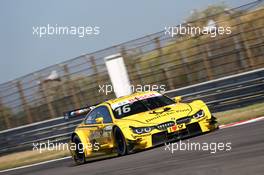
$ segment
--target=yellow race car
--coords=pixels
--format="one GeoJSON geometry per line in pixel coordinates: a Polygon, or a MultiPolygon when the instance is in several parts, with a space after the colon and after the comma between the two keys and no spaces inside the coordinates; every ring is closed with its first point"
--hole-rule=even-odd
{"type": "Polygon", "coordinates": [[[180,97],[177,97],[173,100],[168,97],[157,92],[140,92],[118,98],[101,103],[92,109],[87,115],[81,124],[77,126],[71,138],[70,148],[73,160],[78,164],[85,163],[87,159],[96,155],[115,152],[122,156],[135,151],[149,148],[168,142],[188,137],[207,132],[217,129],[218,127],[215,117],[213,117],[205,103],[200,100],[196,100],[190,103],[182,103],[180,97]]]}

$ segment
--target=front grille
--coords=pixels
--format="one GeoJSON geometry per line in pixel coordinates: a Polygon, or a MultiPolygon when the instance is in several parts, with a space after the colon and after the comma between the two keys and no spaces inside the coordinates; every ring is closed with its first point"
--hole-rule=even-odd
{"type": "Polygon", "coordinates": [[[156,126],[157,128],[157,129],[161,130],[165,130],[170,127],[175,125],[175,122],[171,121],[167,122],[160,124],[156,126]]]}
{"type": "Polygon", "coordinates": [[[200,127],[199,123],[191,123],[193,124],[188,124],[186,125],[186,129],[181,130],[178,132],[171,133],[167,133],[167,131],[160,132],[152,135],[152,145],[156,146],[157,145],[170,141],[175,140],[186,138],[193,136],[198,135],[202,133],[202,131],[200,127]]]}
{"type": "Polygon", "coordinates": [[[184,118],[177,119],[176,122],[177,124],[188,123],[191,121],[191,117],[182,117],[184,118]]]}

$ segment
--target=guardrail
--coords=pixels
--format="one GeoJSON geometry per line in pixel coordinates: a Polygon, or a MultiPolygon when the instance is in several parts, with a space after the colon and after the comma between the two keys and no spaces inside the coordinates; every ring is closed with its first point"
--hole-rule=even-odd
{"type": "Polygon", "coordinates": [[[195,99],[200,99],[206,102],[210,108],[212,112],[218,112],[241,107],[259,102],[264,100],[264,69],[262,68],[252,71],[248,72],[226,77],[186,87],[165,92],[169,97],[182,96],[185,101],[191,101],[195,99]]]}
{"type": "MultiPolygon", "coordinates": [[[[165,92],[169,97],[182,96],[184,101],[188,102],[197,99],[203,99],[208,105],[212,112],[216,112],[228,110],[264,101],[264,68],[218,79],[186,87],[165,92]]],[[[32,148],[32,144],[35,143],[44,142],[48,140],[51,142],[67,142],[76,125],[80,123],[84,116],[79,116],[76,118],[71,118],[67,121],[62,117],[16,128],[3,131],[0,132],[0,154],[5,154],[17,151],[26,150],[32,148]]]]}

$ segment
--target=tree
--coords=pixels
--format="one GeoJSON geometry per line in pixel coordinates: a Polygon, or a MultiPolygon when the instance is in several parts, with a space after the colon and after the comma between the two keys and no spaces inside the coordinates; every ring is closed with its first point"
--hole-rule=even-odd
{"type": "Polygon", "coordinates": [[[202,10],[200,10],[194,9],[191,13],[191,14],[187,19],[187,21],[193,21],[197,20],[201,18],[207,18],[213,15],[223,12],[227,9],[228,9],[228,6],[224,3],[220,3],[222,4],[213,5],[209,5],[206,9],[202,10]]]}

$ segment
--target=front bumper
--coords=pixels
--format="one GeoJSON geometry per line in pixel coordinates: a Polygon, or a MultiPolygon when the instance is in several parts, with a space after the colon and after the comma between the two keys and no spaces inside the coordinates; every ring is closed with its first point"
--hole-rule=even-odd
{"type": "Polygon", "coordinates": [[[218,128],[216,118],[212,116],[210,119],[204,118],[197,121],[189,121],[188,123],[184,123],[185,127],[181,128],[180,125],[176,125],[178,129],[174,132],[168,132],[167,130],[163,131],[157,131],[153,133],[149,133],[136,138],[136,140],[129,142],[133,144],[135,149],[144,149],[159,145],[167,142],[174,141],[194,136],[217,129],[218,128]]]}
{"type": "Polygon", "coordinates": [[[195,122],[197,123],[188,124],[187,123],[186,128],[175,132],[169,133],[166,131],[160,132],[152,135],[152,146],[160,145],[161,144],[167,142],[178,140],[186,138],[193,136],[195,136],[203,133],[203,132],[199,124],[199,122],[195,122]]]}

